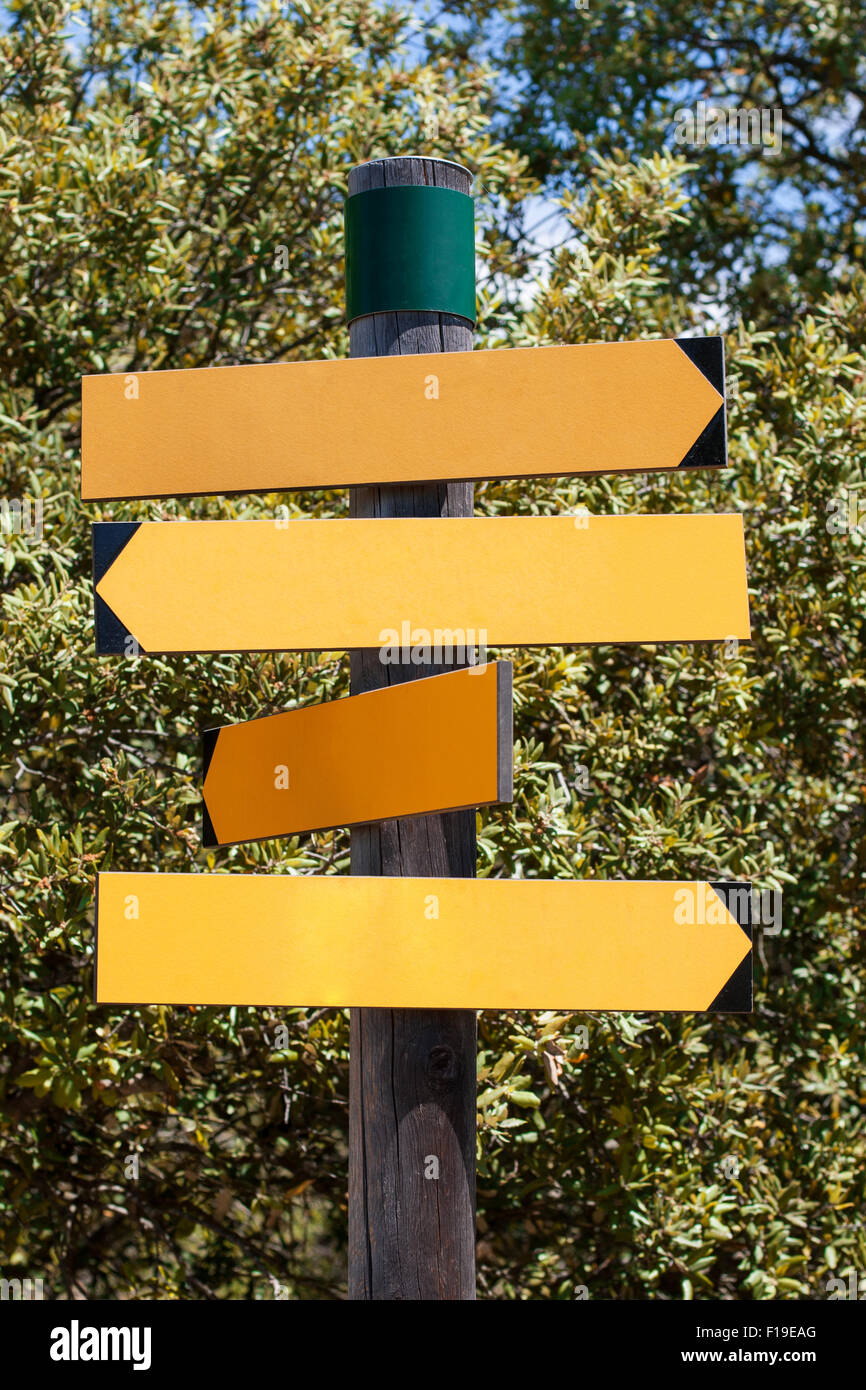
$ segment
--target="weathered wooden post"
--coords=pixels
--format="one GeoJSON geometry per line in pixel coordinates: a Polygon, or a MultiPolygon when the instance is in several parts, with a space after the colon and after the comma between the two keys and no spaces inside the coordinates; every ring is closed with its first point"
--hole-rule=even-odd
{"type": "MultiPolygon", "coordinates": [[[[476,1016],[473,1010],[353,1009],[350,1054],[349,1297],[356,1300],[472,1300],[475,1296],[475,1134],[476,1016]]],[[[347,225],[347,280],[351,357],[471,351],[474,319],[441,310],[443,280],[466,299],[468,276],[474,306],[474,263],[471,242],[455,231],[471,213],[471,174],[459,165],[442,160],[406,157],[374,160],[350,171],[347,225]],[[400,205],[399,199],[364,209],[350,200],[368,191],[410,187],[451,189],[451,198],[400,205]],[[374,298],[388,283],[396,254],[404,290],[411,283],[422,297],[397,311],[374,298]],[[373,220],[352,245],[350,226],[356,211],[373,220]],[[372,240],[376,265],[359,264],[357,257],[372,240]],[[366,310],[354,319],[353,307],[366,310]]],[[[351,871],[358,875],[474,877],[476,869],[475,812],[467,810],[360,827],[351,830],[351,871]]],[[[474,491],[471,482],[351,488],[350,506],[353,517],[472,516],[474,491]]],[[[427,664],[383,664],[377,648],[352,653],[351,686],[353,694],[452,668],[427,664]]],[[[461,758],[461,729],[454,729],[453,757],[461,758]]],[[[419,371],[419,393],[430,390],[419,371]]]]}

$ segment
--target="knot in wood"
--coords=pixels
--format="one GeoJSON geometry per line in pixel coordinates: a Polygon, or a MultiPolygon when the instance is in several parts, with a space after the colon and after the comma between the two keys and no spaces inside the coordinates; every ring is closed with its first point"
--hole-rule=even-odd
{"type": "Polygon", "coordinates": [[[453,1088],[460,1074],[460,1064],[459,1057],[454,1048],[446,1044],[440,1044],[433,1047],[428,1054],[426,1070],[427,1081],[432,1091],[442,1093],[453,1088]]]}

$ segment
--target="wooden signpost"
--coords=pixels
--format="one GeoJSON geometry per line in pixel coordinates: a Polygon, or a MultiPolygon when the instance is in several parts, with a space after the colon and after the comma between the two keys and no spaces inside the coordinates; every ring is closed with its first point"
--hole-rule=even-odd
{"type": "MultiPolygon", "coordinates": [[[[350,1300],[469,1300],[475,1297],[475,1210],[477,1015],[474,1009],[449,1009],[440,1003],[429,1009],[353,1007],[350,1016],[348,1291],[350,1300]],[[431,1155],[437,1159],[438,1178],[428,1179],[431,1155]]],[[[388,370],[389,358],[470,353],[475,313],[474,215],[468,170],[439,160],[375,160],[350,171],[346,210],[346,296],[352,358],[377,357],[370,370],[388,370]],[[419,199],[429,204],[423,224],[417,222],[419,199]],[[459,209],[471,215],[461,223],[459,209]]],[[[359,827],[351,831],[352,876],[474,878],[476,871],[476,816],[465,811],[359,827]]],[[[350,516],[393,532],[393,519],[434,517],[436,527],[473,515],[473,484],[445,480],[427,485],[360,486],[350,489],[350,516]]],[[[375,646],[351,654],[351,688],[354,693],[411,680],[437,667],[415,668],[408,659],[385,667],[375,646]]],[[[464,731],[454,728],[450,759],[458,763],[469,755],[464,731]]],[[[435,936],[436,921],[425,922],[435,936]]]]}
{"type": "Polygon", "coordinates": [[[109,873],[98,875],[96,993],[98,1003],[350,1006],[349,1298],[358,1299],[474,1299],[476,1009],[747,1010],[751,1008],[751,886],[732,882],[475,880],[475,807],[511,798],[509,663],[473,664],[476,650],[492,646],[714,640],[750,635],[742,518],[738,515],[473,517],[473,478],[725,465],[724,380],[721,340],[692,339],[473,353],[474,245],[470,174],[446,160],[378,159],[351,171],[345,214],[351,360],[84,378],[82,496],[93,499],[351,486],[349,520],[98,524],[92,529],[97,652],[106,653],[350,649],[351,697],[205,733],[205,843],[211,845],[351,824],[351,877],[109,873]]]}
{"type": "Polygon", "coordinates": [[[357,359],[83,377],[82,496],[87,500],[264,491],[421,481],[723,466],[725,460],[722,339],[712,338],[392,356],[378,361],[357,359]]]}
{"type": "Polygon", "coordinates": [[[212,846],[509,801],[512,795],[512,671],[510,662],[496,662],[204,732],[204,846],[212,846]],[[456,763],[450,756],[455,728],[466,735],[468,756],[456,763]]]}

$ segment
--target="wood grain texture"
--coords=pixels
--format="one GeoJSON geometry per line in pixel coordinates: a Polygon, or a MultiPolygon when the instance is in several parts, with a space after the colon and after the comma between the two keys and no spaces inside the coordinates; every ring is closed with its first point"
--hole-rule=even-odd
{"type": "MultiPolygon", "coordinates": [[[[350,1065],[349,1250],[349,1298],[353,1300],[471,1300],[475,1298],[475,1118],[477,1027],[475,1011],[356,1009],[351,1014],[350,1065]]],[[[351,830],[351,873],[474,877],[476,870],[475,812],[471,810],[385,822],[351,830]]],[[[402,312],[367,315],[350,325],[350,356],[357,357],[472,350],[473,330],[468,321],[453,315],[402,312]]],[[[475,490],[471,483],[351,488],[350,515],[359,517],[472,516],[475,490]]],[[[349,194],[400,184],[434,184],[469,194],[472,176],[463,167],[440,160],[402,158],[371,161],[350,171],[349,194]]],[[[351,692],[355,694],[452,668],[437,665],[382,665],[377,649],[351,653],[351,692]]],[[[454,730],[454,757],[460,757],[460,730],[454,730]]]]}

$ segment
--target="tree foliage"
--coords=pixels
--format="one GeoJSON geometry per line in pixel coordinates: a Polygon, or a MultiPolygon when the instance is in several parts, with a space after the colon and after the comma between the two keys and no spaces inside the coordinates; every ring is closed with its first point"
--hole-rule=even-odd
{"type": "Polygon", "coordinates": [[[568,188],[590,176],[596,153],[648,157],[662,147],[674,148],[687,132],[676,116],[698,106],[737,113],[737,129],[699,127],[707,137],[684,184],[689,194],[689,221],[672,234],[662,252],[676,284],[710,303],[722,301],[744,316],[777,327],[786,326],[823,292],[845,286],[862,260],[866,201],[866,11],[861,0],[665,0],[649,5],[627,0],[447,0],[426,33],[429,51],[456,57],[488,53],[500,69],[493,110],[497,131],[528,158],[531,172],[568,188]]]}

